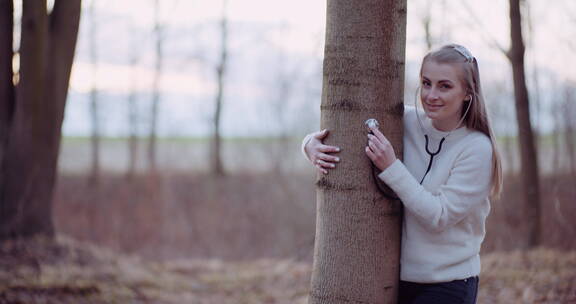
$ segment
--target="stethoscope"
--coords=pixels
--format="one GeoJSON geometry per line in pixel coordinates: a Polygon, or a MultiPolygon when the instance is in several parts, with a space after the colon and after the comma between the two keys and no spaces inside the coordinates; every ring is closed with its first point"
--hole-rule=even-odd
{"type": "Polygon", "coordinates": [[[422,184],[425,178],[430,171],[432,167],[433,161],[435,156],[439,154],[442,148],[444,142],[452,133],[455,130],[459,127],[464,120],[469,110],[472,103],[472,95],[470,95],[470,100],[468,104],[467,108],[464,114],[456,126],[445,136],[440,140],[437,151],[432,153],[429,148],[429,138],[425,131],[418,112],[418,107],[417,96],[415,99],[415,110],[418,123],[425,138],[425,149],[427,153],[430,157],[426,172],[419,183],[422,184]]]}
{"type": "MultiPolygon", "coordinates": [[[[415,110],[418,123],[425,138],[425,149],[430,158],[429,159],[428,165],[425,173],[420,181],[421,186],[425,178],[430,171],[433,163],[434,157],[440,153],[444,142],[451,134],[455,130],[459,127],[465,118],[470,108],[472,101],[472,95],[466,110],[464,114],[461,119],[455,127],[445,136],[440,140],[437,150],[434,152],[430,151],[429,146],[429,137],[426,133],[420,118],[418,111],[417,101],[419,94],[416,94],[415,103],[415,110]]],[[[378,178],[378,171],[376,167],[372,163],[373,175],[377,186],[384,196],[390,199],[399,200],[399,199],[389,187],[378,178]]],[[[365,123],[370,133],[370,127],[374,126],[378,127],[378,122],[374,119],[368,119],[365,123]]]]}

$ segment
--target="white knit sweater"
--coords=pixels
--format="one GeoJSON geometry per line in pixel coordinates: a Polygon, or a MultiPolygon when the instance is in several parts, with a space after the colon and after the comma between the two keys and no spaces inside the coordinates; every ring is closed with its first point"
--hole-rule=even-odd
{"type": "MultiPolygon", "coordinates": [[[[414,107],[406,107],[404,117],[404,153],[403,162],[397,160],[378,176],[395,191],[404,204],[404,214],[401,256],[401,280],[424,283],[431,282],[444,282],[479,275],[481,267],[479,254],[481,245],[485,235],[485,221],[490,209],[489,195],[491,183],[492,165],[492,145],[489,137],[480,132],[463,127],[453,131],[446,139],[439,154],[434,157],[432,168],[421,185],[419,183],[427,168],[430,156],[426,151],[424,134],[418,123],[414,107]]],[[[436,152],[440,141],[449,132],[442,132],[433,127],[430,119],[420,109],[419,113],[425,133],[429,136],[429,149],[432,153],[436,152]]]]}
{"type": "MultiPolygon", "coordinates": [[[[491,182],[492,154],[492,147],[490,139],[480,132],[463,127],[453,131],[446,139],[439,154],[434,157],[432,167],[421,185],[419,184],[427,169],[430,157],[426,151],[424,134],[417,120],[414,107],[406,107],[404,117],[404,150],[403,161],[397,160],[385,170],[379,174],[380,178],[394,190],[404,204],[404,213],[401,254],[401,280],[422,283],[444,282],[479,275],[481,269],[479,253],[485,234],[485,221],[490,209],[489,195],[491,182]]],[[[437,151],[441,138],[449,133],[436,130],[421,109],[419,114],[425,132],[429,138],[429,150],[433,153],[437,151]]],[[[303,143],[309,141],[308,136],[303,143]]]]}

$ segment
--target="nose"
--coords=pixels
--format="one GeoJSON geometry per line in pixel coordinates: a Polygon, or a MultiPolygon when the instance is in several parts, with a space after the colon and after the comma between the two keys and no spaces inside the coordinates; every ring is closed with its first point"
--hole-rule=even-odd
{"type": "Polygon", "coordinates": [[[428,100],[435,101],[433,100],[438,100],[439,96],[437,90],[434,88],[432,88],[428,90],[427,91],[425,94],[425,99],[428,100]]]}

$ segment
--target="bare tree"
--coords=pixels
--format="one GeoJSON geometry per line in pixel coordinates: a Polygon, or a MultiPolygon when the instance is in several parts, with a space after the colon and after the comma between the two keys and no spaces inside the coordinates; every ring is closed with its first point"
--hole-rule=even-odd
{"type": "Polygon", "coordinates": [[[164,39],[163,30],[163,26],[160,21],[160,0],[154,0],[154,32],[156,40],[155,41],[155,67],[152,88],[151,126],[150,129],[148,145],[148,161],[150,173],[155,176],[158,173],[156,149],[158,116],[160,99],[160,81],[162,73],[163,63],[163,43],[164,39]]]}
{"type": "Polygon", "coordinates": [[[228,20],[226,12],[228,0],[223,0],[222,15],[220,23],[221,31],[221,48],[219,61],[216,68],[217,76],[217,94],[215,104],[214,121],[213,119],[214,126],[213,137],[211,145],[211,168],[212,174],[219,176],[224,175],[224,170],[222,162],[221,149],[221,143],[220,124],[223,100],[224,86],[224,79],[227,65],[228,47],[227,45],[228,41],[228,20]]]}
{"type": "Polygon", "coordinates": [[[98,100],[97,78],[98,74],[98,66],[97,37],[97,26],[95,10],[96,10],[95,5],[96,1],[91,1],[91,3],[88,11],[89,15],[90,25],[88,35],[89,33],[89,49],[90,61],[92,65],[92,87],[90,91],[90,109],[92,128],[91,142],[92,162],[90,178],[91,183],[97,184],[100,173],[100,126],[98,100]]]}
{"type": "MultiPolygon", "coordinates": [[[[6,138],[1,147],[2,153],[0,177],[0,239],[26,237],[36,235],[54,236],[54,227],[52,217],[52,197],[57,171],[57,163],[61,137],[61,128],[77,37],[81,6],[81,0],[55,0],[52,12],[48,14],[47,1],[23,1],[18,81],[15,85],[12,81],[13,73],[6,65],[11,63],[13,55],[11,45],[13,32],[2,26],[0,32],[2,55],[0,61],[0,70],[3,74],[0,95],[2,124],[6,138]]],[[[5,25],[11,24],[13,7],[10,0],[0,0],[0,24],[5,25]]]]}
{"type": "Polygon", "coordinates": [[[387,200],[378,189],[372,166],[364,151],[366,144],[366,129],[363,122],[369,118],[377,118],[382,124],[382,128],[393,145],[398,155],[402,155],[402,129],[406,26],[406,0],[359,1],[329,0],[327,7],[327,18],[321,111],[321,126],[332,131],[326,139],[327,144],[336,145],[342,148],[340,165],[328,175],[317,178],[317,212],[313,270],[309,303],[396,303],[399,278],[399,263],[402,211],[400,202],[387,200]]]}
{"type": "Polygon", "coordinates": [[[573,177],[576,178],[576,128],[576,87],[572,84],[566,82],[564,92],[564,100],[562,109],[564,124],[564,131],[566,151],[567,153],[570,165],[570,171],[573,177]]]}
{"type": "MultiPolygon", "coordinates": [[[[553,122],[552,143],[553,154],[552,157],[552,171],[557,172],[560,167],[560,157],[561,151],[560,138],[560,134],[562,131],[562,120],[558,119],[554,119],[553,122]]],[[[558,97],[554,96],[555,97],[550,111],[551,116],[561,117],[562,115],[561,103],[558,97]]]]}
{"type": "MultiPolygon", "coordinates": [[[[11,124],[15,106],[15,91],[13,82],[17,76],[13,74],[13,32],[14,28],[13,19],[13,15],[14,9],[13,4],[13,0],[0,0],[0,88],[0,165],[0,172],[2,172],[3,161],[2,161],[11,124]]],[[[3,182],[0,179],[0,184],[3,182]]]]}
{"type": "MultiPolygon", "coordinates": [[[[275,75],[271,78],[268,72],[265,77],[272,82],[267,85],[273,90],[268,102],[269,108],[268,116],[274,119],[269,129],[274,131],[275,140],[270,145],[270,157],[273,171],[277,173],[280,181],[280,186],[286,186],[281,176],[286,168],[288,163],[285,155],[290,149],[289,124],[288,117],[289,102],[292,97],[301,72],[303,64],[294,62],[286,53],[280,50],[275,55],[275,75]]],[[[286,24],[282,24],[278,29],[281,36],[286,34],[288,31],[286,24]]]]}
{"type": "MultiPolygon", "coordinates": [[[[519,146],[521,162],[521,172],[523,188],[523,198],[526,205],[527,222],[529,226],[529,233],[527,237],[527,246],[532,247],[536,246],[540,243],[541,220],[540,216],[541,212],[538,161],[533,129],[530,118],[530,106],[528,90],[527,91],[524,63],[525,47],[522,32],[522,17],[520,8],[521,0],[509,0],[510,35],[511,39],[511,46],[508,51],[503,47],[492,37],[483,31],[479,31],[481,38],[485,40],[488,44],[501,51],[510,62],[512,67],[514,88],[516,115],[518,128],[519,146]]],[[[468,6],[466,1],[461,2],[468,12],[471,18],[479,28],[482,24],[481,20],[475,15],[473,10],[468,6]]]]}
{"type": "Polygon", "coordinates": [[[138,41],[136,38],[136,32],[132,26],[131,30],[132,34],[131,33],[130,59],[129,59],[131,70],[131,86],[128,98],[128,108],[129,118],[128,116],[129,132],[128,147],[129,153],[128,157],[130,159],[126,176],[129,180],[133,178],[135,174],[138,155],[138,110],[136,101],[137,97],[136,80],[136,69],[139,59],[140,54],[138,41]]]}
{"type": "Polygon", "coordinates": [[[431,24],[432,20],[431,15],[431,4],[432,4],[430,0],[426,0],[426,6],[424,14],[424,16],[422,16],[422,24],[424,28],[426,45],[428,51],[432,49],[433,43],[432,35],[431,30],[431,24]]]}
{"type": "Polygon", "coordinates": [[[516,111],[520,148],[524,201],[526,202],[527,222],[530,230],[528,238],[528,247],[536,247],[540,242],[541,223],[540,216],[541,212],[538,164],[536,149],[532,127],[530,119],[530,107],[528,91],[526,85],[524,65],[524,59],[525,49],[522,34],[522,18],[520,8],[520,0],[510,0],[511,47],[507,57],[510,61],[512,65],[516,111]]]}
{"type": "Polygon", "coordinates": [[[284,156],[287,150],[289,142],[288,133],[288,128],[286,118],[286,111],[287,109],[286,104],[292,94],[294,78],[289,75],[282,66],[279,66],[277,74],[275,78],[276,84],[275,90],[276,94],[272,99],[273,100],[270,104],[272,108],[274,118],[274,129],[279,132],[276,134],[278,142],[276,144],[272,143],[273,152],[271,154],[273,166],[273,171],[279,174],[282,174],[284,170],[283,164],[287,163],[284,156]]]}

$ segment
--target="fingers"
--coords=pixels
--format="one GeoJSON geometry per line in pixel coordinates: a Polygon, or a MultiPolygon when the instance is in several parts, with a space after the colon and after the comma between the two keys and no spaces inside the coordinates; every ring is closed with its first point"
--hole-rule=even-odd
{"type": "Polygon", "coordinates": [[[315,164],[314,164],[318,171],[324,174],[328,174],[328,170],[326,169],[331,169],[335,168],[335,164],[324,161],[320,159],[316,159],[315,164]]]}
{"type": "Polygon", "coordinates": [[[319,159],[318,158],[315,162],[315,164],[321,166],[323,168],[335,168],[335,164],[319,159]]]}
{"type": "Polygon", "coordinates": [[[320,159],[325,161],[334,162],[339,162],[340,160],[340,158],[335,156],[333,156],[326,154],[322,153],[318,153],[316,156],[316,159],[320,159]]]}
{"type": "Polygon", "coordinates": [[[381,141],[379,142],[385,143],[389,141],[387,139],[380,130],[376,127],[372,127],[369,129],[371,129],[375,137],[376,137],[381,141]]]}
{"type": "Polygon", "coordinates": [[[314,158],[314,162],[313,162],[318,171],[324,174],[325,174],[329,173],[327,169],[333,169],[337,166],[332,162],[339,162],[341,158],[322,153],[318,153],[314,158]]]}
{"type": "Polygon", "coordinates": [[[319,146],[318,149],[319,152],[330,153],[340,152],[340,148],[335,146],[323,145],[323,144],[319,146]]]}
{"type": "Polygon", "coordinates": [[[321,140],[322,139],[324,139],[328,134],[329,133],[327,129],[323,129],[325,130],[322,130],[314,134],[314,137],[321,140]]]}
{"type": "Polygon", "coordinates": [[[316,164],[315,166],[320,173],[327,174],[328,172],[328,171],[320,166],[321,165],[316,164]]]}
{"type": "Polygon", "coordinates": [[[376,167],[384,171],[395,159],[395,154],[393,148],[391,144],[381,132],[374,128],[370,128],[375,134],[368,134],[368,144],[365,148],[366,153],[376,167]]]}
{"type": "Polygon", "coordinates": [[[371,147],[374,152],[379,151],[381,151],[385,149],[385,145],[384,143],[380,141],[380,139],[373,135],[369,134],[368,133],[368,137],[369,139],[368,144],[372,146],[371,147]]]}
{"type": "Polygon", "coordinates": [[[315,139],[313,144],[315,147],[313,148],[319,152],[327,153],[331,153],[340,152],[340,148],[336,146],[332,146],[326,145],[323,144],[322,141],[328,134],[329,133],[327,129],[323,130],[315,133],[313,133],[313,138],[315,139]]]}
{"type": "Polygon", "coordinates": [[[373,152],[377,152],[381,150],[382,150],[378,144],[375,140],[369,140],[368,145],[373,152]]]}
{"type": "Polygon", "coordinates": [[[369,158],[373,161],[375,161],[377,157],[376,156],[372,150],[371,150],[369,146],[366,146],[365,149],[365,151],[369,158]]]}

